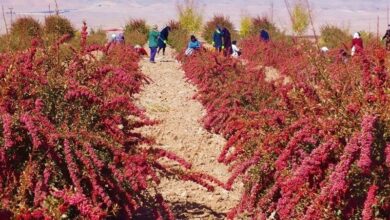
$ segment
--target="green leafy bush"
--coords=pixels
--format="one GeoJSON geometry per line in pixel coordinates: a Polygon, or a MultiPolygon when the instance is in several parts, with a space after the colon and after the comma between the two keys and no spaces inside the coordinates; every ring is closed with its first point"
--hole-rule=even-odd
{"type": "Polygon", "coordinates": [[[134,31],[132,32],[125,32],[124,34],[126,43],[129,43],[133,45],[141,45],[141,46],[147,43],[147,35],[145,35],[141,33],[134,31]]]}
{"type": "Polygon", "coordinates": [[[96,30],[96,31],[92,29],[89,34],[87,40],[87,44],[104,45],[107,41],[107,37],[106,32],[101,29],[96,30]]]}
{"type": "Polygon", "coordinates": [[[373,42],[377,41],[378,42],[379,40],[374,33],[366,31],[361,31],[359,32],[361,36],[361,38],[362,38],[364,42],[373,42]]]}
{"type": "Polygon", "coordinates": [[[179,22],[183,30],[184,29],[188,31],[188,32],[195,33],[201,30],[202,25],[203,21],[203,16],[198,6],[194,0],[185,0],[183,4],[178,4],[177,6],[179,17],[179,22]]]}
{"type": "Polygon", "coordinates": [[[252,29],[253,25],[252,18],[247,16],[243,17],[242,16],[240,23],[240,29],[239,33],[240,37],[244,38],[250,36],[251,34],[252,29]]]}
{"type": "Polygon", "coordinates": [[[149,30],[149,29],[144,19],[132,19],[126,24],[124,34],[126,42],[127,42],[134,45],[138,44],[139,45],[143,45],[147,42],[147,38],[149,30]]]}
{"type": "Polygon", "coordinates": [[[5,35],[1,35],[0,38],[0,53],[3,53],[9,50],[9,45],[10,35],[4,34],[5,35]]]}
{"type": "Polygon", "coordinates": [[[292,14],[292,27],[293,31],[299,35],[302,35],[307,29],[309,25],[309,13],[307,9],[301,4],[299,3],[295,5],[292,14]]]}
{"type": "Polygon", "coordinates": [[[334,48],[342,46],[343,43],[347,43],[350,39],[351,38],[347,30],[343,30],[333,25],[326,25],[321,27],[321,33],[320,44],[329,48],[334,48]]]}
{"type": "Polygon", "coordinates": [[[35,19],[31,17],[21,17],[23,18],[18,18],[11,26],[11,34],[15,36],[15,35],[26,36],[34,38],[39,37],[42,35],[42,28],[40,23],[35,19]]]}
{"type": "Polygon", "coordinates": [[[134,31],[147,35],[149,31],[149,29],[147,25],[145,20],[143,19],[131,19],[125,26],[125,32],[132,32],[134,31]]]}
{"type": "Polygon", "coordinates": [[[267,30],[270,34],[275,34],[280,32],[280,30],[276,27],[274,23],[270,22],[268,18],[267,17],[263,17],[257,16],[252,19],[252,26],[251,33],[254,34],[258,34],[261,29],[263,29],[267,30]]]}
{"type": "Polygon", "coordinates": [[[31,17],[21,17],[16,20],[11,26],[9,44],[9,49],[14,50],[23,50],[27,48],[31,45],[31,41],[35,38],[41,38],[42,36],[42,28],[40,23],[35,19],[31,17]]]}
{"type": "Polygon", "coordinates": [[[45,32],[45,39],[48,43],[48,45],[52,44],[53,43],[60,37],[64,35],[69,35],[69,40],[70,40],[75,36],[76,30],[68,19],[58,15],[52,15],[45,18],[45,28],[44,26],[45,32]]]}
{"type": "Polygon", "coordinates": [[[172,30],[169,37],[168,44],[172,47],[177,51],[181,51],[185,49],[189,40],[190,36],[190,33],[186,30],[181,28],[177,28],[172,30]]]}
{"type": "Polygon", "coordinates": [[[286,35],[273,23],[266,17],[263,17],[257,16],[255,17],[243,17],[241,21],[240,36],[243,38],[256,35],[259,35],[261,29],[264,29],[268,31],[272,39],[282,40],[286,38],[286,35]]]}
{"type": "Polygon", "coordinates": [[[222,15],[216,15],[209,21],[208,21],[204,27],[202,34],[203,39],[207,41],[209,43],[213,42],[212,41],[213,34],[216,29],[217,25],[227,28],[230,32],[232,36],[232,40],[238,38],[238,34],[235,30],[233,23],[230,21],[229,17],[226,17],[222,15]]]}
{"type": "Polygon", "coordinates": [[[169,45],[177,51],[179,52],[184,50],[187,46],[190,36],[190,32],[186,29],[182,28],[182,27],[179,21],[173,20],[172,20],[168,22],[168,25],[171,29],[168,40],[168,45],[169,45]]]}
{"type": "Polygon", "coordinates": [[[179,22],[175,20],[171,20],[168,22],[168,26],[171,28],[172,32],[174,30],[176,30],[181,28],[180,22],[179,22]]]}

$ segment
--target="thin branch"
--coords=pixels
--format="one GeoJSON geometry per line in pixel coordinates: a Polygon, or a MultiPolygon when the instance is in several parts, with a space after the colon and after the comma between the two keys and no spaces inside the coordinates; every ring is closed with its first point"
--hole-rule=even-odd
{"type": "Polygon", "coordinates": [[[54,0],[55,4],[56,15],[58,16],[59,14],[59,9],[58,5],[57,0],[54,0]]]}
{"type": "Polygon", "coordinates": [[[3,12],[3,18],[5,27],[5,31],[8,35],[8,29],[7,20],[5,16],[4,7],[2,4],[1,8],[3,12]]]}
{"type": "Polygon", "coordinates": [[[379,37],[380,39],[379,34],[379,30],[380,22],[380,18],[381,17],[377,16],[377,43],[380,44],[379,41],[380,43],[379,37]]]}
{"type": "Polygon", "coordinates": [[[4,7],[2,4],[2,13],[5,26],[6,32],[6,41],[8,50],[10,50],[11,44],[11,38],[9,32],[10,32],[8,28],[7,22],[4,9],[4,7]]]}
{"type": "Polygon", "coordinates": [[[294,21],[291,10],[290,6],[288,2],[288,0],[284,0],[286,7],[287,10],[289,14],[291,22],[294,23],[294,21]]]}
{"type": "Polygon", "coordinates": [[[318,48],[319,49],[320,49],[319,46],[318,42],[319,42],[317,34],[315,28],[312,16],[312,12],[309,1],[310,0],[306,0],[307,8],[309,17],[313,32],[315,39],[316,44],[318,48]]]}
{"type": "MultiPolygon", "coordinates": [[[[292,25],[294,24],[294,19],[292,14],[290,4],[289,6],[288,0],[284,0],[286,6],[287,12],[288,10],[289,15],[292,25]]],[[[296,40],[294,32],[292,29],[292,39],[294,43],[297,43],[297,38],[296,40]]]]}
{"type": "Polygon", "coordinates": [[[2,4],[2,13],[5,26],[6,32],[7,36],[8,34],[8,27],[5,14],[4,7],[2,4]]]}

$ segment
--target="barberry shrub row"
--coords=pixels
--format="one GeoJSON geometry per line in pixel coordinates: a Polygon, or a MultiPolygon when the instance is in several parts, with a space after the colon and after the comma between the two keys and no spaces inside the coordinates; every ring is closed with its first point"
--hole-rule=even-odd
{"type": "Polygon", "coordinates": [[[306,43],[276,42],[264,43],[252,38],[242,41],[243,59],[237,60],[210,52],[202,52],[190,57],[179,57],[188,80],[199,88],[195,98],[205,106],[207,113],[203,119],[204,126],[208,129],[223,135],[228,141],[217,160],[230,166],[231,177],[224,185],[230,189],[235,181],[243,181],[245,189],[239,204],[228,213],[229,220],[242,215],[256,219],[386,219],[390,215],[390,83],[386,53],[382,48],[370,44],[363,53],[348,60],[333,51],[326,55],[319,53],[316,47],[306,43]],[[277,75],[270,78],[269,74],[277,75]]]}
{"type": "Polygon", "coordinates": [[[131,47],[123,46],[87,46],[87,26],[83,26],[80,50],[63,44],[69,36],[65,35],[50,47],[39,46],[39,41],[34,41],[29,49],[23,52],[0,54],[0,219],[70,219],[75,218],[98,219],[108,218],[121,219],[130,219],[142,214],[140,210],[148,210],[149,218],[162,219],[174,219],[173,212],[156,189],[161,177],[168,175],[190,181],[198,182],[210,190],[213,190],[212,182],[223,185],[211,177],[198,173],[188,172],[191,164],[171,153],[151,146],[153,141],[134,131],[135,128],[155,124],[134,103],[134,96],[148,80],[140,71],[138,65],[139,57],[131,47]],[[162,163],[160,158],[166,158],[181,165],[173,169],[162,163]],[[62,50],[72,51],[72,56],[63,56],[62,50]]]}

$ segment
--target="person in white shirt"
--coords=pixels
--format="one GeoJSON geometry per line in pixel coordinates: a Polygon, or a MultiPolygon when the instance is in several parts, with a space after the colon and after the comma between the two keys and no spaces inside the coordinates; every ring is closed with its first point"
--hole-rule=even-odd
{"type": "Polygon", "coordinates": [[[233,40],[235,41],[232,41],[232,53],[233,51],[232,55],[234,58],[238,58],[241,54],[241,52],[239,48],[237,46],[237,41],[233,40]]]}

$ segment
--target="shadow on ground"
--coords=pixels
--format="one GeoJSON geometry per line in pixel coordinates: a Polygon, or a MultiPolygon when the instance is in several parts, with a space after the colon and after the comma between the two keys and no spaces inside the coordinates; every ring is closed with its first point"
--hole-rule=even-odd
{"type": "MultiPolygon", "coordinates": [[[[226,214],[216,212],[210,208],[204,205],[196,203],[189,203],[173,202],[175,203],[171,203],[172,210],[177,220],[188,220],[201,219],[214,220],[225,219],[226,214]]],[[[155,218],[152,213],[151,209],[139,209],[137,213],[133,218],[133,220],[154,220],[155,218]]]]}
{"type": "Polygon", "coordinates": [[[225,219],[225,214],[216,212],[210,208],[204,205],[196,203],[172,203],[173,211],[175,214],[177,219],[187,220],[199,218],[197,219],[225,219]]]}

